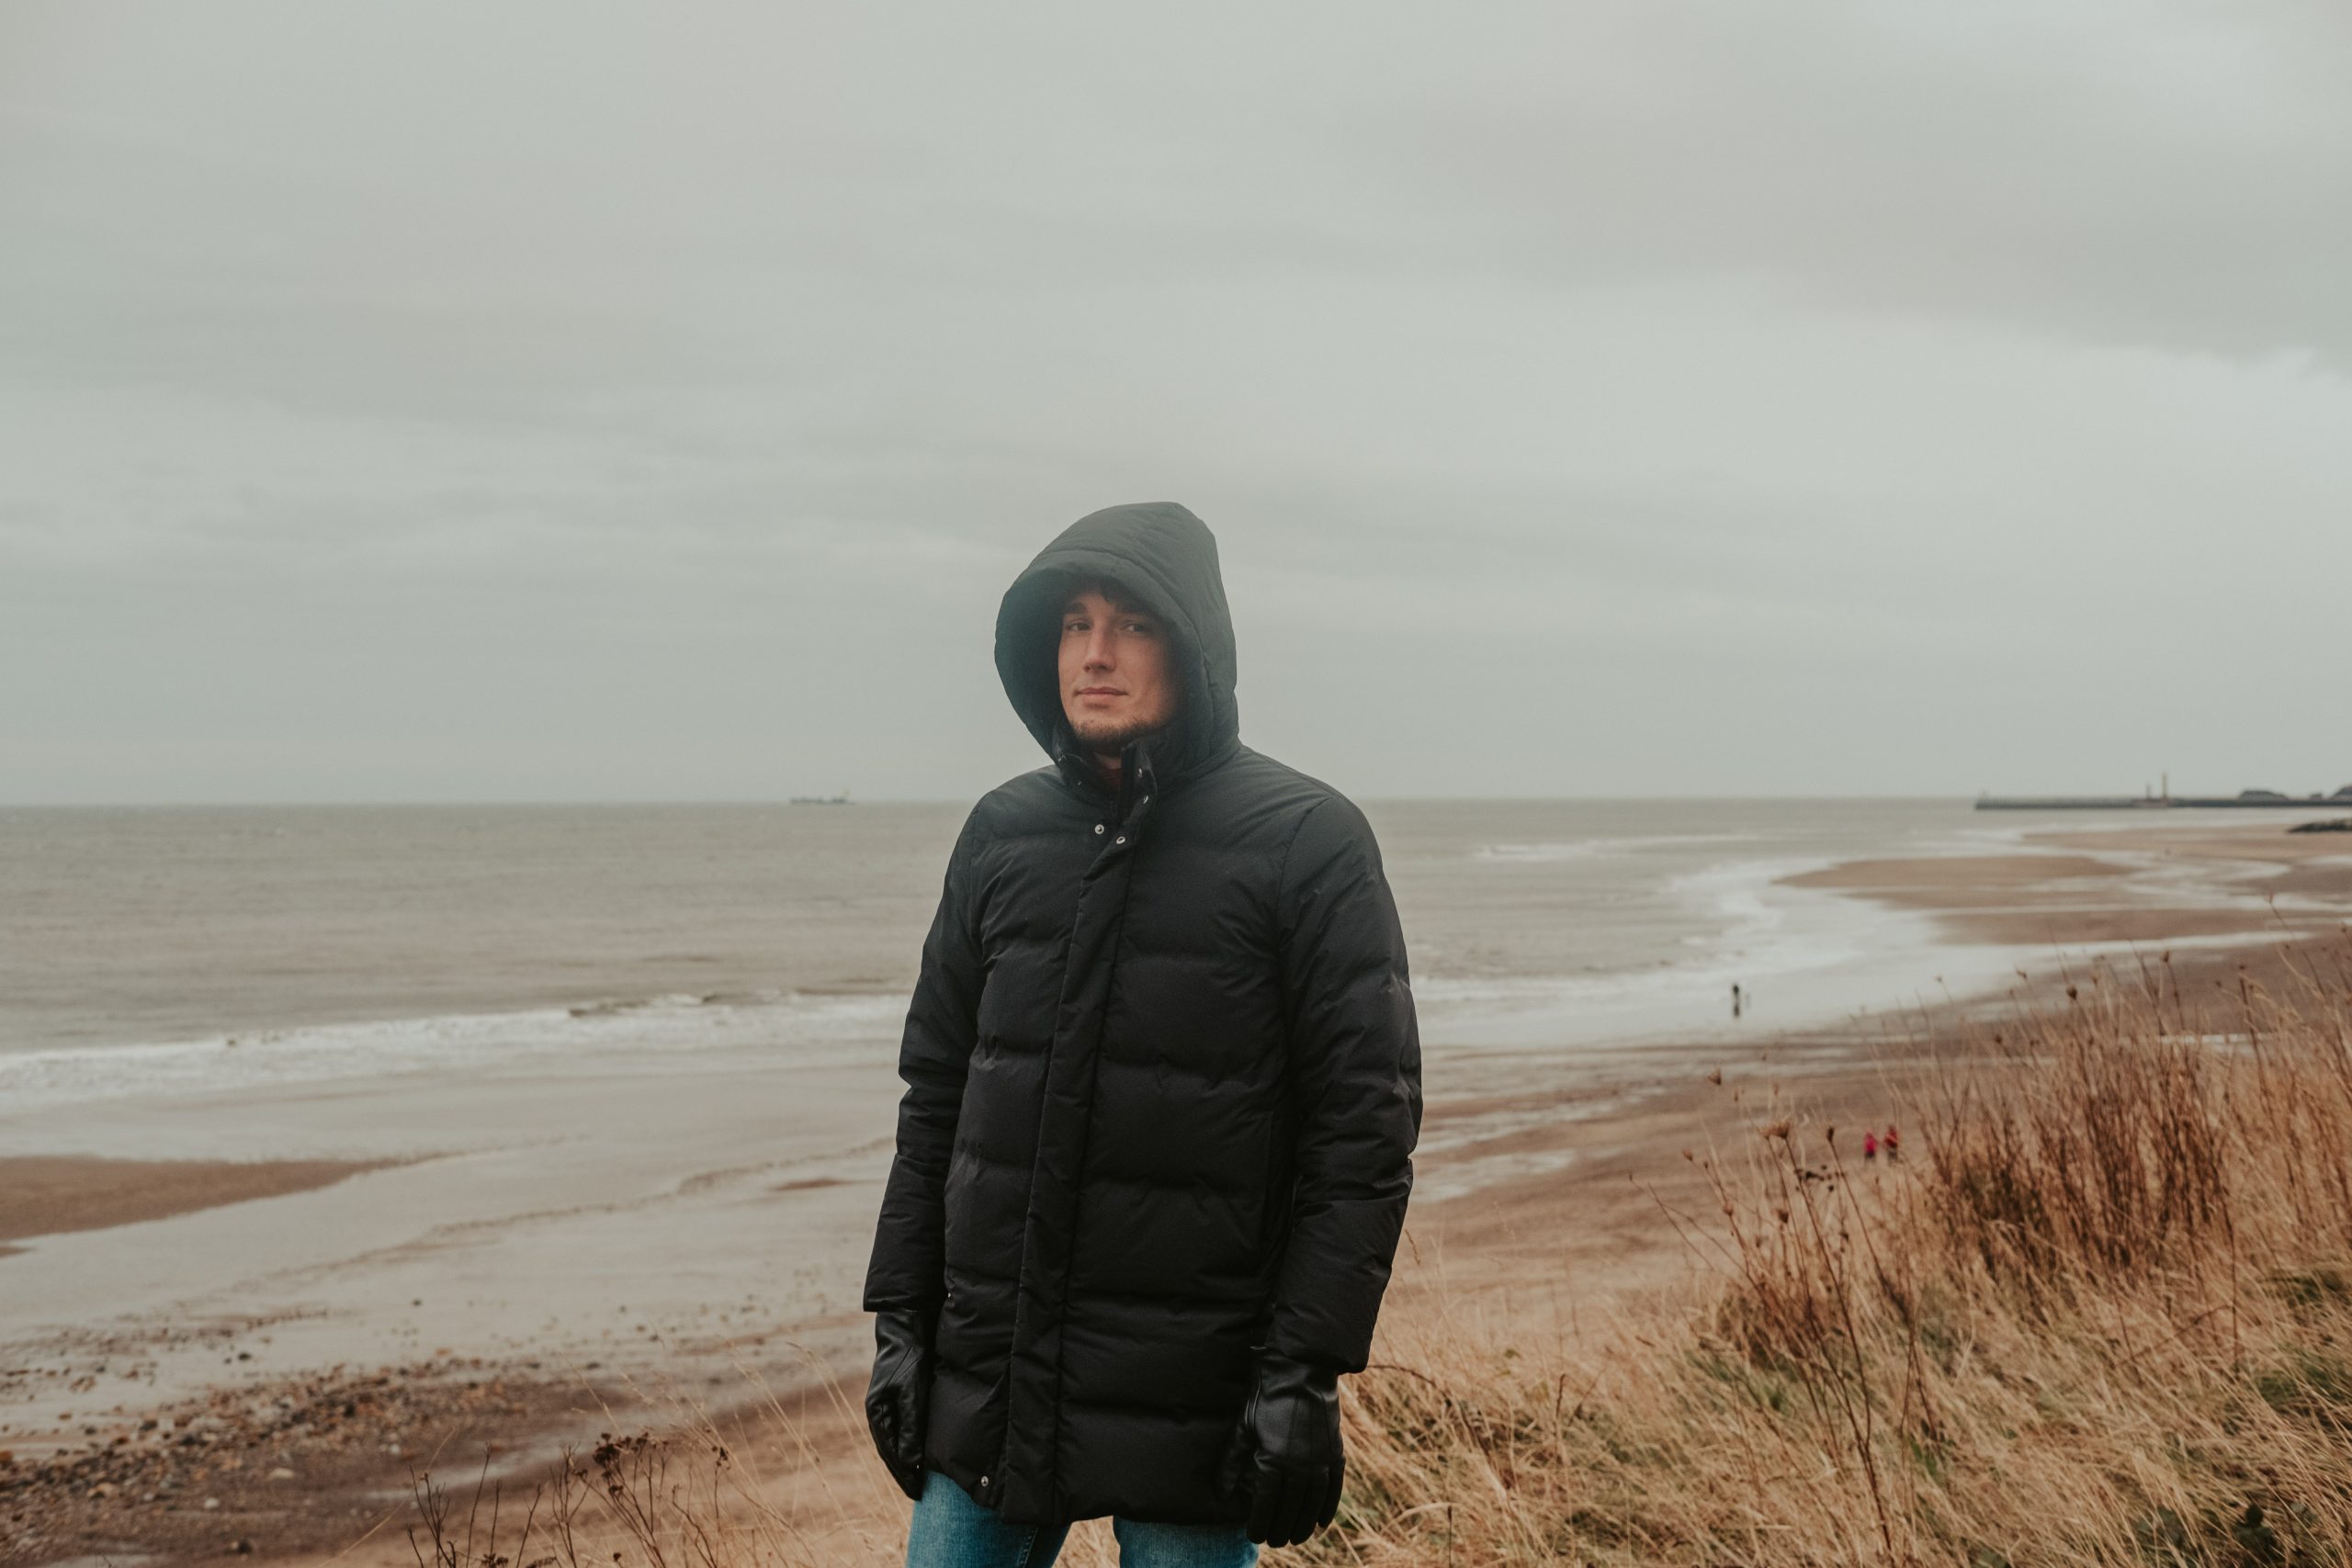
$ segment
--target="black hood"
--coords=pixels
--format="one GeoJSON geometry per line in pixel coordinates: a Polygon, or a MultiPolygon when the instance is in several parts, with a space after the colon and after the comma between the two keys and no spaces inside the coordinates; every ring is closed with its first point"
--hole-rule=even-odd
{"type": "Polygon", "coordinates": [[[1213,534],[1190,510],[1172,502],[1108,507],[1078,520],[1042,550],[1006,590],[994,634],[996,664],[1012,706],[1050,758],[1074,774],[1085,767],[1064,714],[1057,663],[1061,609],[1072,586],[1091,577],[1112,581],[1158,615],[1170,632],[1171,662],[1182,682],[1182,712],[1169,727],[1131,746],[1128,776],[1148,771],[1166,783],[1219,759],[1238,737],[1235,639],[1213,534]]]}

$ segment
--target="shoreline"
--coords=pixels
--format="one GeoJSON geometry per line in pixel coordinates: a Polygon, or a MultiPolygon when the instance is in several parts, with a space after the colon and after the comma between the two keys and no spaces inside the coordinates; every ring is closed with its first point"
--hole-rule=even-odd
{"type": "MultiPolygon", "coordinates": [[[[259,1185],[208,1206],[190,1166],[147,1161],[141,1195],[126,1162],[43,1155],[54,1182],[115,1180],[115,1193],[60,1200],[114,1221],[67,1235],[51,1224],[30,1256],[0,1257],[0,1270],[89,1264],[132,1250],[252,1247],[270,1233],[340,1223],[379,1233],[324,1269],[294,1258],[239,1277],[243,1292],[162,1293],[172,1303],[18,1349],[0,1387],[0,1492],[42,1530],[38,1543],[0,1542],[0,1564],[129,1551],[159,1568],[249,1542],[263,1555],[339,1551],[372,1518],[401,1521],[408,1463],[438,1447],[445,1473],[527,1475],[567,1441],[658,1416],[669,1398],[711,1401],[789,1492],[822,1468],[883,1534],[903,1502],[863,1456],[863,1427],[825,1404],[828,1374],[854,1394],[869,1348],[854,1291],[888,1145],[849,1131],[886,1118],[898,1084],[858,1051],[833,1051],[763,1072],[731,1059],[704,1068],[683,1101],[664,1100],[654,1077],[619,1089],[487,1074],[464,1116],[429,1075],[355,1106],[326,1085],[305,1089],[287,1127],[360,1114],[383,1127],[368,1159],[196,1162],[212,1181],[259,1185]],[[629,1166],[628,1197],[513,1215],[446,1205],[538,1156],[587,1179],[600,1162],[629,1166]],[[507,1147],[514,1127],[610,1115],[617,1104],[653,1129],[644,1148],[507,1147]],[[758,1418],[752,1378],[812,1413],[805,1446],[758,1418]],[[784,1103],[831,1134],[803,1158],[741,1158],[788,1137],[784,1103]],[[556,1319],[488,1292],[555,1299],[573,1291],[621,1312],[556,1319]],[[777,1097],[763,1115],[713,1134],[697,1119],[742,1098],[777,1097]],[[665,1301],[662,1274],[679,1268],[689,1276],[665,1301]]],[[[1501,1049],[1427,1106],[1416,1196],[1389,1302],[1399,1324],[1477,1303],[1548,1313],[1564,1325],[1686,1276],[1692,1264],[1670,1215],[1704,1209],[1695,1167],[1681,1152],[1727,1138],[1775,1095],[1857,1127],[1892,1114],[1894,1076],[1967,1016],[2016,995],[2017,985],[1928,1006],[1890,1029],[1886,1013],[1819,1029],[1633,1044],[1542,1075],[1526,1051],[1501,1049]]],[[[1822,892],[1919,913],[1962,942],[1966,923],[2130,908],[2200,977],[2270,962],[2274,938],[2214,943],[2193,899],[2163,919],[2165,862],[2194,863],[2205,886],[2218,867],[2317,901],[2352,891],[2352,847],[2278,851],[2243,832],[2138,833],[2030,833],[2030,851],[1926,863],[1852,862],[1805,876],[1822,892]]],[[[408,1561],[397,1529],[349,1556],[351,1563],[408,1561]]],[[[2029,990],[2061,983],[2045,963],[2029,990]]]]}

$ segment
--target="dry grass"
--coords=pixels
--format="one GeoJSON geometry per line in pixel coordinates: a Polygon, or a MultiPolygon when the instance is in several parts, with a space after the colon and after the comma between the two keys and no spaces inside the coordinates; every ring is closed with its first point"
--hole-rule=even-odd
{"type": "Polygon", "coordinates": [[[481,1472],[453,1487],[429,1471],[412,1474],[413,1517],[404,1533],[416,1568],[593,1568],[622,1563],[654,1568],[812,1568],[818,1564],[898,1562],[903,1551],[905,1504],[878,1462],[839,1463],[839,1434],[846,1426],[865,1431],[857,1391],[844,1388],[821,1359],[804,1351],[811,1385],[787,1402],[756,1372],[740,1368],[750,1399],[742,1408],[720,1415],[691,1397],[631,1387],[647,1403],[670,1408],[658,1431],[605,1434],[585,1452],[571,1447],[537,1484],[514,1485],[481,1472]]]}
{"type": "Polygon", "coordinates": [[[1655,1310],[1574,1353],[1440,1320],[1353,1384],[1348,1408],[1351,1481],[1340,1531],[1304,1552],[1305,1561],[1360,1563],[2346,1563],[2352,1552],[2352,943],[2307,952],[2280,995],[2251,985],[2184,997],[2166,963],[2086,976],[2061,1008],[1990,1026],[1955,1066],[1909,1085],[1903,1163],[1859,1162],[1856,1134],[1781,1118],[1757,1124],[1732,1165],[1709,1162],[1720,1212],[1704,1230],[1715,1278],[1681,1314],[1655,1310]]]}
{"type": "MultiPolygon", "coordinates": [[[[2167,962],[2086,974],[2061,1006],[1989,1024],[1905,1089],[1904,1160],[1860,1162],[1858,1137],[1794,1115],[1758,1119],[1730,1153],[1702,1156],[1718,1212],[1682,1223],[1708,1273],[1683,1299],[1647,1303],[1571,1343],[1554,1329],[1445,1311],[1385,1325],[1379,1360],[1342,1395],[1351,1472],[1338,1525],[1284,1560],[1359,1564],[1671,1563],[1685,1564],[2329,1564],[2352,1562],[2352,941],[2304,948],[2277,987],[2238,984],[2185,996],[2167,962]]],[[[561,1483],[581,1546],[509,1554],[506,1562],[741,1564],[897,1561],[888,1529],[818,1546],[801,1527],[722,1540],[722,1520],[758,1518],[756,1491],[713,1489],[726,1464],[690,1436],[575,1464],[561,1483]]],[[[1107,1561],[1091,1531],[1065,1561],[1107,1561]]],[[[448,1568],[487,1561],[463,1551],[421,1560],[448,1568]]]]}

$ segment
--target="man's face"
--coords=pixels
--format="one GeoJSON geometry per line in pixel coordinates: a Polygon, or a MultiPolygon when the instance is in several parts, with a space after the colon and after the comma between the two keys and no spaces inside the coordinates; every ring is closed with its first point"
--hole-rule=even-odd
{"type": "Polygon", "coordinates": [[[1068,721],[1080,743],[1094,751],[1114,752],[1131,739],[1165,726],[1175,716],[1179,696],[1166,631],[1159,618],[1136,605],[1106,596],[1102,583],[1088,583],[1076,590],[1063,606],[1058,659],[1059,687],[1068,721]]]}

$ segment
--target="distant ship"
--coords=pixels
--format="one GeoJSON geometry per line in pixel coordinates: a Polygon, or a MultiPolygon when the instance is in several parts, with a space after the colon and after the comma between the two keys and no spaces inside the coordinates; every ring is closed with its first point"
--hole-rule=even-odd
{"type": "Polygon", "coordinates": [[[854,804],[846,791],[829,796],[797,795],[790,797],[790,805],[844,806],[854,804]]]}

